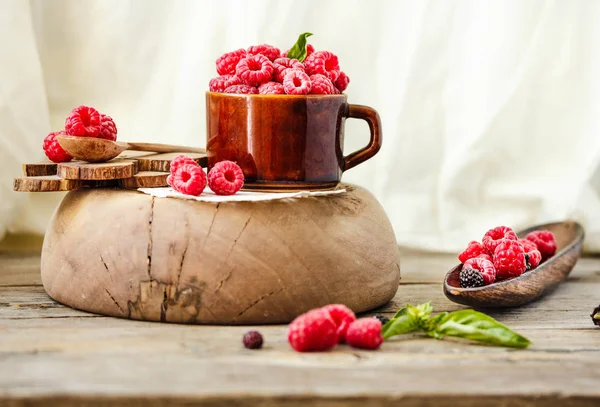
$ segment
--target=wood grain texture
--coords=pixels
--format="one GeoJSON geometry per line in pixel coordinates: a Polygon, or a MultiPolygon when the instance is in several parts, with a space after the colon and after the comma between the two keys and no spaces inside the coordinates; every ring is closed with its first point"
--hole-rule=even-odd
{"type": "Polygon", "coordinates": [[[64,198],[49,226],[42,253],[41,270],[44,287],[54,299],[78,309],[127,318],[166,322],[236,324],[287,322],[308,309],[331,303],[344,303],[356,311],[365,311],[389,302],[396,291],[400,274],[398,251],[393,230],[381,206],[370,193],[362,188],[346,185],[348,192],[340,195],[262,202],[212,203],[157,198],[135,192],[103,190],[70,193],[64,198]]]}
{"type": "Polygon", "coordinates": [[[524,273],[519,277],[477,288],[461,288],[459,278],[462,265],[458,265],[449,271],[444,281],[444,292],[451,301],[477,308],[517,307],[526,304],[546,294],[566,279],[579,258],[582,250],[584,235],[583,228],[579,224],[570,221],[566,222],[548,224],[528,229],[519,233],[519,237],[523,238],[533,230],[548,230],[554,233],[557,243],[557,251],[555,255],[541,264],[534,270],[524,273]]]}
{"type": "Polygon", "coordinates": [[[22,164],[24,176],[40,176],[57,175],[57,164],[48,162],[46,163],[36,163],[22,164]]]}
{"type": "Polygon", "coordinates": [[[104,163],[88,163],[80,161],[74,161],[66,163],[60,163],[57,167],[57,175],[62,178],[66,179],[81,180],[108,180],[130,178],[134,176],[138,171],[138,160],[117,159],[104,163]]]}
{"type": "MultiPolygon", "coordinates": [[[[37,284],[34,268],[39,258],[0,255],[0,293],[0,406],[271,406],[429,406],[558,407],[599,405],[600,347],[597,340],[600,329],[592,326],[589,314],[598,301],[600,285],[600,259],[581,258],[566,282],[539,300],[515,309],[497,309],[491,315],[533,340],[533,345],[524,351],[476,345],[456,340],[438,340],[412,335],[386,342],[378,352],[356,350],[343,345],[327,353],[301,354],[293,352],[286,343],[286,326],[255,326],[265,337],[265,347],[258,351],[244,350],[240,338],[250,328],[161,324],[104,317],[71,309],[51,300],[37,284]]],[[[406,303],[417,304],[432,300],[435,312],[465,308],[448,300],[443,294],[441,284],[448,266],[455,262],[455,255],[405,253],[402,259],[403,279],[392,302],[382,308],[388,316],[406,303]]]]}
{"type": "Polygon", "coordinates": [[[146,171],[169,172],[170,168],[170,163],[172,159],[179,155],[184,155],[191,158],[203,167],[207,167],[207,158],[206,154],[194,153],[177,152],[175,153],[167,153],[144,156],[137,158],[139,165],[139,171],[146,171]]]}
{"type": "Polygon", "coordinates": [[[55,175],[43,176],[21,177],[15,178],[13,182],[13,190],[19,192],[46,192],[67,191],[79,189],[83,187],[83,183],[79,180],[63,179],[55,175]]]}
{"type": "Polygon", "coordinates": [[[167,182],[168,172],[142,171],[133,176],[135,177],[119,180],[119,187],[126,189],[145,188],[158,187],[164,187],[168,186],[167,182]]]}

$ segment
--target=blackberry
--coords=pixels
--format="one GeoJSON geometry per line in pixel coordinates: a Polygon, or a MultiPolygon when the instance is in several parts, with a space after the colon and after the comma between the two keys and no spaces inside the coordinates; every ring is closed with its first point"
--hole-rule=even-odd
{"type": "Polygon", "coordinates": [[[244,346],[248,349],[258,349],[262,347],[263,343],[263,339],[261,334],[257,331],[248,331],[243,337],[243,342],[244,346]]]}
{"type": "Polygon", "coordinates": [[[383,325],[389,322],[389,318],[386,317],[382,315],[377,315],[379,314],[375,315],[374,314],[374,318],[378,319],[381,323],[383,325]]]}
{"type": "Polygon", "coordinates": [[[480,287],[484,285],[483,275],[477,270],[468,268],[464,269],[460,272],[460,283],[461,287],[465,288],[469,288],[480,287]]]}

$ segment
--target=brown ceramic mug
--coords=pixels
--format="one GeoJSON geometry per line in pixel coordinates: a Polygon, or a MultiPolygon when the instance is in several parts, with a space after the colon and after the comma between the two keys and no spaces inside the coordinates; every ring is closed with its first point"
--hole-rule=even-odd
{"type": "Polygon", "coordinates": [[[348,104],[346,95],[243,95],[206,92],[207,130],[207,150],[209,170],[218,161],[229,160],[239,163],[245,175],[244,189],[269,190],[332,189],[339,183],[343,172],[373,157],[380,150],[382,139],[380,119],[378,113],[370,107],[348,104]],[[343,155],[344,123],[346,118],[358,118],[368,122],[371,134],[370,141],[367,146],[346,156],[343,155]]]}

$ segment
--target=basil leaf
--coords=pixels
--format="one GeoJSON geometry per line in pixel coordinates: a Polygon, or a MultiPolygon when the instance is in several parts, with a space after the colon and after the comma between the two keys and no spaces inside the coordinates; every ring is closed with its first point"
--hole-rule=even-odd
{"type": "Polygon", "coordinates": [[[307,38],[313,34],[307,32],[300,35],[297,41],[287,53],[287,58],[293,59],[297,59],[299,62],[303,62],[307,55],[306,44],[307,46],[307,38]]]}
{"type": "Polygon", "coordinates": [[[431,324],[427,333],[431,336],[440,339],[446,336],[458,337],[472,340],[494,345],[523,348],[528,346],[531,342],[526,338],[518,334],[486,314],[472,310],[459,310],[440,317],[442,314],[430,321],[431,324]]]}
{"type": "Polygon", "coordinates": [[[385,340],[390,338],[390,337],[415,331],[420,328],[418,318],[414,317],[416,316],[408,311],[410,306],[407,306],[396,313],[396,315],[382,327],[382,335],[385,340]]]}

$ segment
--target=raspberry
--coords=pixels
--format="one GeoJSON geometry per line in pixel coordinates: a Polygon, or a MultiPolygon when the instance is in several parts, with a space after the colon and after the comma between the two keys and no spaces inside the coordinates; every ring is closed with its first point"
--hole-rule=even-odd
{"type": "Polygon", "coordinates": [[[482,276],[484,285],[488,285],[494,282],[496,278],[497,272],[492,262],[486,259],[477,257],[478,258],[472,258],[466,261],[463,266],[463,269],[472,269],[476,270],[480,272],[482,276]]]}
{"type": "Polygon", "coordinates": [[[518,242],[522,244],[524,248],[526,253],[530,251],[531,250],[537,250],[537,248],[536,244],[529,240],[525,239],[518,239],[518,242]]]}
{"type": "Polygon", "coordinates": [[[491,255],[483,253],[485,254],[480,254],[480,255],[476,257],[479,258],[485,259],[493,263],[493,259],[491,255]]]}
{"type": "Polygon", "coordinates": [[[290,69],[285,75],[283,82],[284,89],[286,94],[299,95],[305,95],[309,93],[311,88],[311,84],[309,76],[304,72],[300,70],[294,69],[290,69]]]}
{"type": "Polygon", "coordinates": [[[382,315],[374,315],[373,317],[377,319],[384,325],[388,322],[389,322],[389,318],[386,317],[382,315]]]}
{"type": "Polygon", "coordinates": [[[480,287],[484,285],[484,280],[482,274],[477,270],[470,268],[463,268],[459,275],[460,286],[464,288],[471,288],[480,287]]]}
{"type": "Polygon", "coordinates": [[[247,55],[245,49],[238,49],[238,50],[224,54],[216,60],[216,70],[219,75],[231,75],[235,74],[236,67],[240,60],[247,55]]]}
{"type": "Polygon", "coordinates": [[[482,244],[489,254],[492,255],[495,253],[496,246],[504,239],[515,240],[519,240],[513,230],[505,226],[499,226],[489,230],[482,239],[482,244]]]}
{"type": "Polygon", "coordinates": [[[223,92],[227,88],[231,86],[241,84],[241,80],[235,75],[224,75],[211,79],[209,82],[209,90],[212,92],[223,92]]]}
{"type": "Polygon", "coordinates": [[[217,195],[232,195],[240,190],[244,183],[244,175],[240,167],[235,163],[231,161],[220,161],[214,165],[208,174],[208,184],[211,190],[217,195]]]}
{"type": "Polygon", "coordinates": [[[458,255],[458,259],[462,264],[471,258],[477,257],[482,254],[487,253],[487,252],[479,242],[475,241],[471,241],[468,245],[466,249],[458,255]]]}
{"type": "Polygon", "coordinates": [[[263,55],[267,57],[271,61],[278,59],[281,51],[277,48],[267,44],[251,46],[247,49],[247,55],[263,55]]]}
{"type": "Polygon", "coordinates": [[[261,334],[257,331],[252,330],[254,331],[248,331],[243,337],[243,343],[246,349],[259,349],[262,347],[263,343],[263,338],[261,334]]]}
{"type": "Polygon", "coordinates": [[[167,178],[167,182],[172,188],[181,193],[188,195],[192,195],[196,196],[200,195],[206,186],[206,175],[201,167],[195,162],[182,161],[179,165],[174,165],[175,169],[171,168],[170,174],[167,178]]]}
{"type": "Polygon", "coordinates": [[[337,328],[336,332],[338,336],[338,343],[342,343],[345,342],[346,332],[350,324],[356,320],[356,317],[353,311],[344,305],[340,304],[332,304],[321,308],[328,312],[335,323],[337,328]]]}
{"type": "Polygon", "coordinates": [[[315,74],[310,76],[311,85],[311,89],[310,94],[334,94],[334,86],[330,79],[329,79],[323,75],[319,74],[315,74]]]}
{"type": "Polygon", "coordinates": [[[169,166],[169,170],[171,174],[175,173],[180,165],[184,163],[188,163],[193,164],[196,162],[193,159],[184,155],[179,155],[174,158],[171,161],[169,166]]]}
{"type": "MultiPolygon", "coordinates": [[[[306,55],[307,57],[316,51],[313,45],[309,44],[307,44],[306,47],[307,55],[306,55]]],[[[290,50],[288,48],[283,54],[282,52],[281,57],[286,57],[290,50]]]]}
{"type": "Polygon", "coordinates": [[[299,69],[304,71],[304,65],[296,59],[283,58],[279,58],[274,61],[275,77],[276,81],[282,83],[285,75],[288,69],[299,69]]]}
{"type": "Polygon", "coordinates": [[[383,338],[381,333],[382,325],[381,321],[376,318],[369,317],[359,319],[350,324],[346,334],[347,343],[352,347],[364,349],[378,349],[383,342],[383,338]]]}
{"type": "Polygon", "coordinates": [[[259,85],[270,81],[273,76],[274,70],[274,65],[268,58],[263,55],[254,55],[241,59],[236,68],[236,74],[245,84],[253,86],[259,86],[259,85]]]}
{"type": "Polygon", "coordinates": [[[116,141],[117,139],[117,129],[116,125],[111,117],[103,114],[101,114],[101,129],[99,135],[98,133],[98,138],[107,139],[107,140],[116,141]]]}
{"type": "Polygon", "coordinates": [[[531,270],[536,268],[540,264],[542,256],[540,252],[539,252],[535,243],[525,239],[519,239],[518,242],[521,243],[524,249],[527,268],[526,270],[531,270]]]}
{"type": "Polygon", "coordinates": [[[526,237],[526,239],[532,242],[536,245],[542,256],[544,260],[554,255],[557,249],[557,244],[554,236],[552,232],[548,231],[535,231],[529,233],[526,237]]]}
{"type": "Polygon", "coordinates": [[[527,266],[526,264],[524,248],[517,240],[504,239],[497,244],[493,257],[498,280],[502,280],[519,276],[526,271],[527,266]]]}
{"type": "Polygon", "coordinates": [[[258,93],[261,94],[285,94],[284,88],[282,84],[277,82],[267,82],[267,83],[260,85],[258,89],[258,93]]]}
{"type": "Polygon", "coordinates": [[[56,137],[59,135],[67,135],[63,130],[58,132],[52,132],[47,135],[44,140],[43,145],[43,149],[46,155],[51,161],[56,163],[72,161],[72,157],[60,146],[56,137]]]}
{"type": "Polygon", "coordinates": [[[331,349],[337,344],[338,338],[336,325],[329,312],[322,309],[314,309],[297,317],[289,324],[288,331],[288,341],[294,350],[299,352],[324,351],[331,349]]]}
{"type": "Polygon", "coordinates": [[[350,79],[345,73],[340,71],[338,78],[335,80],[334,84],[337,89],[341,92],[343,92],[347,87],[350,81],[350,79]]]}
{"type": "Polygon", "coordinates": [[[225,89],[224,89],[223,93],[238,94],[257,94],[259,90],[255,87],[243,84],[238,84],[240,85],[234,85],[230,86],[225,89]]]}
{"type": "Polygon", "coordinates": [[[84,106],[78,106],[71,111],[65,122],[65,131],[68,135],[86,137],[95,137],[101,132],[101,115],[95,108],[84,106]]]}
{"type": "Polygon", "coordinates": [[[304,60],[305,70],[310,75],[321,74],[329,78],[333,83],[337,80],[340,73],[340,69],[337,56],[328,51],[319,51],[313,53],[304,60]]]}

